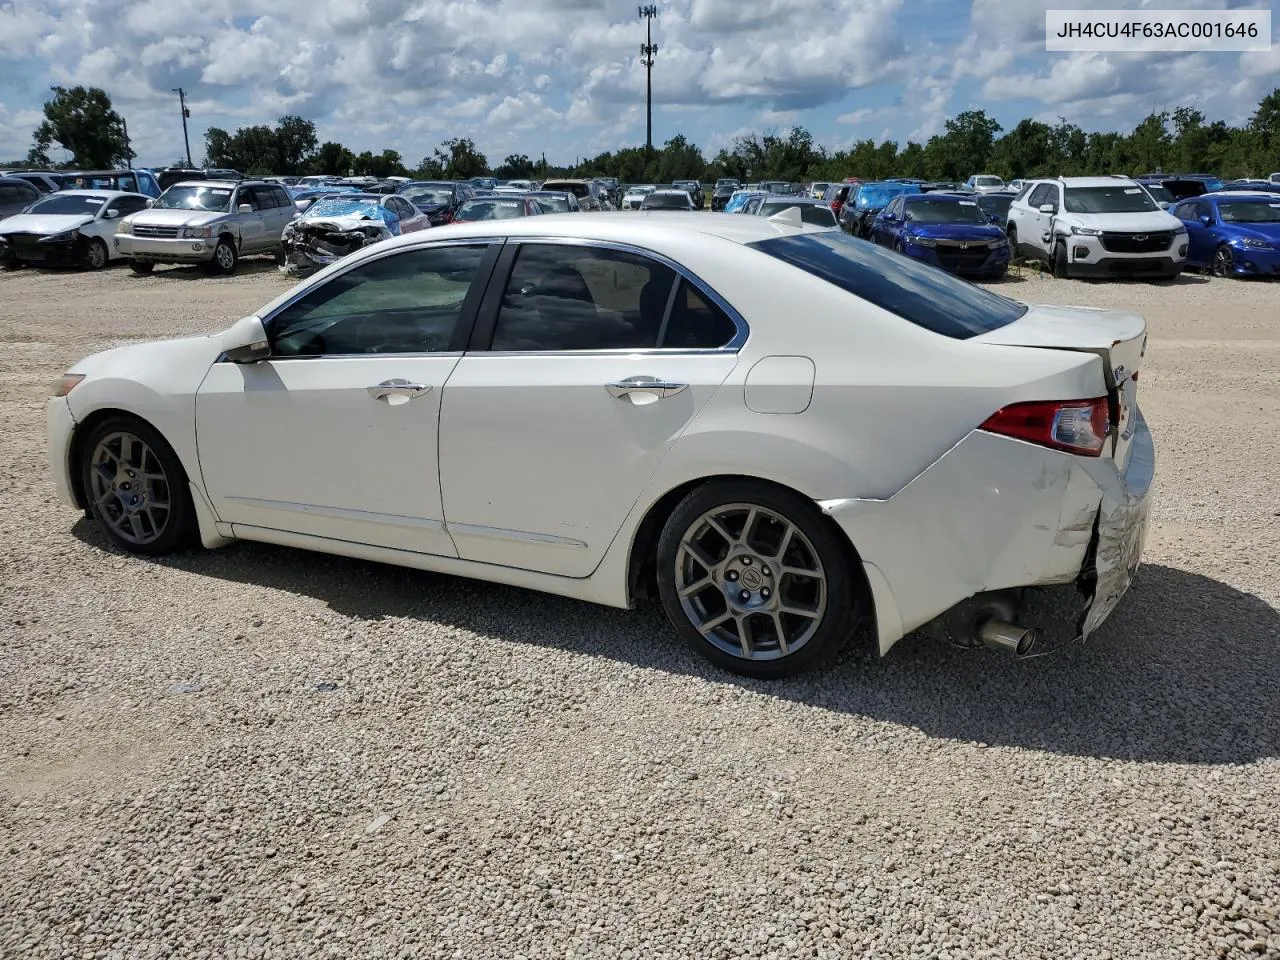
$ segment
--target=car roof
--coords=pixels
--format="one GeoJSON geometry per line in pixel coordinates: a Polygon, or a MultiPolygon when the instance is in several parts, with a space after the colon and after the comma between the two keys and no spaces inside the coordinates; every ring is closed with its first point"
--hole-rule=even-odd
{"type": "Polygon", "coordinates": [[[1252,199],[1272,203],[1277,202],[1278,193],[1274,191],[1256,190],[1223,190],[1221,191],[1211,191],[1198,196],[1183,198],[1189,200],[1222,199],[1248,200],[1252,199]]]}
{"type": "Polygon", "coordinates": [[[46,195],[43,199],[65,196],[83,196],[108,199],[123,197],[141,197],[145,199],[152,199],[146,195],[131,191],[110,190],[102,189],[74,189],[60,191],[46,195]]]}
{"type": "Polygon", "coordinates": [[[262,181],[239,181],[208,179],[202,180],[183,180],[175,182],[170,186],[190,186],[203,188],[216,187],[225,187],[229,189],[233,189],[238,186],[253,184],[253,183],[262,181]]]}
{"type": "Polygon", "coordinates": [[[1046,182],[1060,182],[1067,187],[1111,187],[1128,182],[1136,183],[1132,178],[1113,176],[1101,176],[1089,177],[1079,176],[1077,177],[1042,178],[1038,179],[1046,182]]]}
{"type": "Polygon", "coordinates": [[[821,201],[815,198],[781,194],[765,194],[765,201],[781,201],[791,203],[795,205],[803,205],[826,206],[821,201]]]}
{"type": "MultiPolygon", "coordinates": [[[[640,211],[626,215],[608,212],[534,217],[526,220],[486,221],[450,226],[448,239],[501,237],[566,239],[610,241],[641,246],[662,246],[663,238],[670,239],[673,233],[708,236],[742,244],[813,232],[807,227],[797,227],[763,218],[720,213],[664,211],[640,211]]],[[[435,231],[421,231],[385,241],[382,246],[409,246],[437,235],[435,231]]]]}

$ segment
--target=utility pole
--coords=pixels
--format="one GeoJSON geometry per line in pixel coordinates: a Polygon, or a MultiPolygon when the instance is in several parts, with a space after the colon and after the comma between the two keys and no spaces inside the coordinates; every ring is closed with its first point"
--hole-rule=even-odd
{"type": "Polygon", "coordinates": [[[183,88],[171,88],[173,92],[179,93],[181,111],[188,168],[193,166],[189,142],[188,127],[187,121],[190,115],[190,111],[185,104],[185,92],[183,88]]]}
{"type": "Polygon", "coordinates": [[[639,7],[639,17],[646,20],[646,43],[642,44],[641,49],[642,56],[641,63],[646,68],[646,85],[647,89],[646,104],[646,157],[651,156],[653,148],[652,129],[652,71],[658,46],[652,42],[652,19],[658,15],[657,5],[650,5],[639,7]]]}
{"type": "Polygon", "coordinates": [[[126,161],[127,169],[132,170],[130,142],[127,127],[127,121],[122,116],[121,120],[125,145],[126,161]]]}

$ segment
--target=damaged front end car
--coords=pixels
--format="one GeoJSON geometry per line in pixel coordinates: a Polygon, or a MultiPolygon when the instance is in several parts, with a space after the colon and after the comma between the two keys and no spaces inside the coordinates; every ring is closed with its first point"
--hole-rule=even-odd
{"type": "Polygon", "coordinates": [[[399,219],[393,211],[373,200],[338,198],[327,198],[314,203],[303,215],[287,224],[282,236],[284,259],[281,271],[291,276],[305,275],[337,261],[362,248],[400,234],[399,219]]]}

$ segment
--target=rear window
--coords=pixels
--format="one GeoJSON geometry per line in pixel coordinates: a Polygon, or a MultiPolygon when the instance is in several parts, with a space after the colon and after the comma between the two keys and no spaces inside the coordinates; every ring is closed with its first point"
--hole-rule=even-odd
{"type": "Polygon", "coordinates": [[[567,183],[555,181],[549,181],[543,185],[543,190],[550,190],[573,193],[577,198],[581,199],[589,195],[590,191],[587,185],[579,183],[567,183]]]}
{"type": "Polygon", "coordinates": [[[843,233],[834,231],[781,237],[755,242],[748,245],[813,275],[921,327],[955,339],[967,339],[1005,326],[1021,317],[1029,309],[1024,305],[959,279],[943,271],[843,233]]]}
{"type": "Polygon", "coordinates": [[[762,204],[759,213],[762,217],[772,216],[794,207],[800,209],[802,223],[826,227],[834,227],[838,225],[833,212],[827,207],[815,204],[798,204],[785,201],[769,201],[762,204]]]}

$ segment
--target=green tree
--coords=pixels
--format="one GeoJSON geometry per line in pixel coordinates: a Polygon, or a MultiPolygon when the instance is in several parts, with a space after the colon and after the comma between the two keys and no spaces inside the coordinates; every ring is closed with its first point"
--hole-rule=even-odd
{"type": "Polygon", "coordinates": [[[50,146],[55,143],[72,153],[72,165],[84,169],[111,168],[131,160],[137,155],[129,147],[125,136],[123,118],[113,109],[109,96],[100,88],[79,86],[69,89],[54,85],[53,97],[44,104],[45,120],[34,130],[35,153],[46,157],[50,146]]]}
{"type": "Polygon", "coordinates": [[[338,142],[328,141],[321,145],[315,155],[308,163],[306,167],[307,171],[316,175],[327,175],[344,176],[349,174],[354,168],[356,158],[348,148],[338,142]]]}
{"type": "Polygon", "coordinates": [[[941,179],[963,180],[974,174],[981,173],[990,168],[996,134],[1002,130],[1001,125],[982,110],[963,112],[956,117],[945,121],[943,136],[931,138],[925,149],[932,168],[931,174],[941,179]]]}
{"type": "Polygon", "coordinates": [[[1151,113],[1133,130],[1128,139],[1130,151],[1139,170],[1133,171],[1139,174],[1163,169],[1170,156],[1170,140],[1167,130],[1169,116],[1167,112],[1151,113]]]}
{"type": "Polygon", "coordinates": [[[470,138],[454,138],[446,139],[435,152],[435,159],[443,169],[443,174],[446,179],[464,179],[489,174],[488,160],[479,152],[470,138]]]}
{"type": "Polygon", "coordinates": [[[279,118],[274,132],[276,144],[275,172],[282,175],[295,175],[300,173],[317,149],[318,141],[314,122],[295,115],[287,115],[279,118]]]}
{"type": "Polygon", "coordinates": [[[513,154],[506,157],[502,165],[494,170],[494,175],[503,179],[532,179],[535,175],[535,165],[528,156],[521,154],[513,154]]]}

